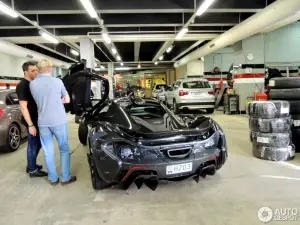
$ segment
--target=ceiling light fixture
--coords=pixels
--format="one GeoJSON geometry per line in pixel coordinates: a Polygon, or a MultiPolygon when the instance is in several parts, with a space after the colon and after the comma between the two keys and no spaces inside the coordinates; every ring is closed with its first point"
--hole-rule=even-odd
{"type": "Polygon", "coordinates": [[[138,68],[141,68],[141,66],[142,65],[138,64],[138,68]]]}
{"type": "Polygon", "coordinates": [[[172,45],[165,51],[168,53],[172,51],[173,47],[173,45],[172,45]]]}
{"type": "Polygon", "coordinates": [[[40,29],[39,33],[43,38],[52,43],[57,44],[60,42],[54,37],[52,35],[45,32],[41,30],[40,29]]]}
{"type": "Polygon", "coordinates": [[[215,0],[205,0],[203,4],[202,3],[198,10],[196,14],[198,16],[202,15],[211,5],[214,1],[215,0]]]}
{"type": "Polygon", "coordinates": [[[164,56],[163,55],[159,57],[160,62],[162,59],[163,61],[164,56]]]}
{"type": "Polygon", "coordinates": [[[158,62],[153,63],[156,65],[158,65],[158,62]]]}
{"type": "Polygon", "coordinates": [[[2,2],[0,2],[0,11],[1,11],[6,14],[14,18],[15,18],[19,17],[18,13],[13,9],[8,6],[2,2]]]}
{"type": "Polygon", "coordinates": [[[100,71],[102,69],[100,68],[95,68],[95,71],[100,71]]]}
{"type": "Polygon", "coordinates": [[[111,40],[107,33],[104,32],[102,35],[103,38],[106,43],[109,44],[111,43],[111,40]]]}
{"type": "Polygon", "coordinates": [[[107,69],[102,65],[100,65],[101,70],[102,69],[107,69]]]}
{"type": "Polygon", "coordinates": [[[113,54],[117,54],[117,52],[116,48],[113,48],[111,49],[113,54]]]}
{"type": "Polygon", "coordinates": [[[175,39],[177,40],[182,38],[188,31],[188,28],[182,28],[181,30],[177,35],[175,39]]]}
{"type": "Polygon", "coordinates": [[[97,18],[98,16],[98,15],[91,3],[90,0],[80,0],[82,4],[86,10],[92,18],[97,18]]]}
{"type": "Polygon", "coordinates": [[[73,49],[70,49],[70,51],[73,55],[78,56],[79,56],[79,52],[73,49]]]}
{"type": "Polygon", "coordinates": [[[114,69],[117,71],[128,70],[132,69],[129,67],[120,67],[118,68],[118,67],[114,69]]]}
{"type": "Polygon", "coordinates": [[[121,61],[121,57],[119,56],[117,56],[117,60],[120,61],[121,61]]]}
{"type": "Polygon", "coordinates": [[[121,66],[124,66],[124,63],[120,63],[121,66]]]}

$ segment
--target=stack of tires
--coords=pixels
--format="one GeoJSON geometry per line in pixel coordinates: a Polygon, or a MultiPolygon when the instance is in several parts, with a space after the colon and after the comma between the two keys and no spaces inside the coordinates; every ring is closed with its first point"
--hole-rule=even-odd
{"type": "Polygon", "coordinates": [[[283,77],[279,78],[274,78],[270,80],[269,85],[271,89],[270,94],[270,99],[275,100],[284,100],[289,102],[290,104],[290,113],[292,120],[292,139],[294,144],[296,148],[296,152],[300,152],[300,77],[291,77],[289,78],[283,77]]]}
{"type": "Polygon", "coordinates": [[[292,121],[289,115],[289,103],[285,101],[255,101],[248,104],[249,121],[250,133],[250,139],[253,146],[252,151],[254,156],[258,158],[267,160],[276,161],[285,161],[293,159],[295,154],[295,148],[292,142],[291,137],[291,129],[292,121]]]}

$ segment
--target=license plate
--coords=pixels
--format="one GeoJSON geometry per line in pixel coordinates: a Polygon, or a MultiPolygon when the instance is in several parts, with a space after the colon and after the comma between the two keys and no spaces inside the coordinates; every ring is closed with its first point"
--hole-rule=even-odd
{"type": "Polygon", "coordinates": [[[166,174],[169,175],[181,173],[187,172],[191,172],[192,170],[192,163],[186,163],[184,164],[180,164],[167,166],[166,169],[166,174]]]}
{"type": "Polygon", "coordinates": [[[204,96],[204,93],[198,92],[200,93],[195,92],[190,93],[194,96],[204,96]]]}
{"type": "Polygon", "coordinates": [[[269,138],[263,137],[257,137],[257,142],[261,143],[265,143],[266,144],[270,143],[270,142],[269,138]]]}

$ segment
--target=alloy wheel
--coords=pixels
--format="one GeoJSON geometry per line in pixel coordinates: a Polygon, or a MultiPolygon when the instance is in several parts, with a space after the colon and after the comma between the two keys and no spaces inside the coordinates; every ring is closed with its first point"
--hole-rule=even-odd
{"type": "Polygon", "coordinates": [[[15,150],[19,147],[20,143],[20,132],[18,128],[14,125],[10,127],[9,134],[9,144],[11,148],[15,150]]]}

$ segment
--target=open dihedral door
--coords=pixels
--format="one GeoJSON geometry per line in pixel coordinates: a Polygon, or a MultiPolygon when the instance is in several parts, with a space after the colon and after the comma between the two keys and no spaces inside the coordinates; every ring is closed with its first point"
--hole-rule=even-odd
{"type": "Polygon", "coordinates": [[[62,80],[71,99],[70,103],[65,105],[66,112],[80,116],[84,113],[88,111],[92,111],[105,101],[108,96],[109,90],[109,86],[108,81],[104,78],[87,70],[83,62],[79,62],[71,66],[68,73],[62,80]],[[92,106],[91,84],[92,80],[98,80],[102,81],[103,85],[105,88],[105,93],[96,105],[92,106]]]}

